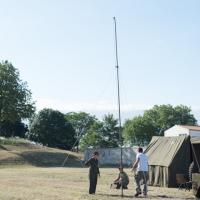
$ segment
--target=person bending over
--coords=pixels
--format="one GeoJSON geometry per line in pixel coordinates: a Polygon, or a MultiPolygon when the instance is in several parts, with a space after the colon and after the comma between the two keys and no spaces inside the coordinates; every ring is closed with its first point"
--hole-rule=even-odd
{"type": "Polygon", "coordinates": [[[126,173],[125,171],[124,173],[123,167],[119,167],[119,174],[117,179],[115,180],[114,181],[112,185],[111,183],[111,188],[121,189],[119,188],[123,187],[123,189],[128,189],[128,187],[127,187],[129,183],[129,178],[127,174],[126,173]]]}

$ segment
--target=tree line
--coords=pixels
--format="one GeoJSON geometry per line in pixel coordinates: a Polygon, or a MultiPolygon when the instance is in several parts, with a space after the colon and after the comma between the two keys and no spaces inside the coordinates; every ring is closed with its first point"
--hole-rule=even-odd
{"type": "Polygon", "coordinates": [[[191,112],[191,108],[183,105],[173,106],[169,104],[167,105],[156,105],[152,108],[145,111],[142,115],[134,117],[125,121],[121,130],[119,130],[118,121],[112,114],[105,115],[102,120],[97,119],[96,116],[83,112],[77,112],[63,113],[59,111],[48,108],[46,108],[36,113],[35,103],[32,99],[31,91],[28,87],[27,83],[21,80],[19,72],[12,64],[7,61],[3,62],[0,62],[0,136],[9,137],[23,137],[50,147],[54,147],[66,149],[84,149],[88,147],[119,147],[119,132],[122,133],[123,143],[131,145],[145,145],[151,140],[152,136],[162,136],[165,130],[176,124],[193,125],[197,125],[197,121],[191,112]]]}

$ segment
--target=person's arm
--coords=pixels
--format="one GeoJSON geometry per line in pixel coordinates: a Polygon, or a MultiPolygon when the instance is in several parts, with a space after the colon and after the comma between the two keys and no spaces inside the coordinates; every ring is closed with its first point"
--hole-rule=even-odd
{"type": "Polygon", "coordinates": [[[92,158],[90,159],[86,162],[85,161],[85,166],[90,166],[90,163],[92,158]]]}
{"type": "Polygon", "coordinates": [[[120,174],[116,180],[114,180],[114,183],[117,183],[119,181],[120,177],[120,174]]]}
{"type": "Polygon", "coordinates": [[[99,163],[98,159],[97,162],[97,172],[99,176],[100,178],[100,176],[99,163]]]}
{"type": "Polygon", "coordinates": [[[136,160],[133,164],[132,168],[131,172],[132,171],[137,167],[140,160],[140,158],[138,156],[136,160]]]}
{"type": "Polygon", "coordinates": [[[100,178],[100,171],[98,166],[98,174],[100,178]]]}
{"type": "Polygon", "coordinates": [[[140,160],[139,156],[137,159],[133,164],[133,168],[136,168],[140,160]]]}

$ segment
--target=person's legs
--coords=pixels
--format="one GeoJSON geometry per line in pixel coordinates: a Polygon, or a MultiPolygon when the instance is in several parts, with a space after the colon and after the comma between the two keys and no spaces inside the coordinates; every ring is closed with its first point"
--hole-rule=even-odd
{"type": "Polygon", "coordinates": [[[124,189],[128,189],[127,185],[129,184],[126,182],[121,181],[119,182],[120,184],[123,188],[124,189]]]}
{"type": "Polygon", "coordinates": [[[95,176],[93,182],[94,180],[93,191],[94,195],[96,191],[97,179],[97,175],[95,176]]]}
{"type": "Polygon", "coordinates": [[[148,172],[143,172],[143,179],[144,185],[143,194],[146,195],[147,195],[148,190],[147,186],[148,178],[148,172]]]}
{"type": "Polygon", "coordinates": [[[118,182],[117,181],[116,186],[117,184],[116,189],[120,189],[121,188],[121,184],[118,182]]]}
{"type": "Polygon", "coordinates": [[[141,172],[139,171],[140,172],[136,172],[135,176],[136,188],[136,195],[135,193],[136,198],[140,193],[141,195],[141,191],[140,182],[142,177],[141,176],[141,172]]]}
{"type": "Polygon", "coordinates": [[[90,183],[89,188],[89,194],[93,194],[94,193],[94,189],[93,188],[94,182],[92,177],[90,177],[90,181],[89,179],[90,183]]]}
{"type": "Polygon", "coordinates": [[[93,174],[90,174],[89,177],[90,184],[89,189],[89,194],[94,194],[96,190],[97,179],[97,175],[93,174]]]}
{"type": "Polygon", "coordinates": [[[127,185],[123,185],[123,189],[128,189],[127,185]]]}

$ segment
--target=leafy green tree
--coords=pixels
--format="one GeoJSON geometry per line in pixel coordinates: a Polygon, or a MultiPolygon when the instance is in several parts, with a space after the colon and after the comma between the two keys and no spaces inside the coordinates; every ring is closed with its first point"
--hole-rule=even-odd
{"type": "Polygon", "coordinates": [[[71,123],[75,131],[76,144],[75,145],[77,148],[77,152],[79,147],[79,142],[82,137],[87,133],[93,124],[97,121],[96,117],[84,112],[77,112],[79,113],[74,112],[70,112],[65,115],[65,119],[71,123]]]}
{"type": "Polygon", "coordinates": [[[14,122],[6,121],[1,123],[1,136],[8,137],[15,137],[17,136],[23,138],[25,137],[26,132],[28,132],[28,126],[23,123],[19,121],[14,122]]]}
{"type": "Polygon", "coordinates": [[[176,120],[177,124],[181,124],[184,125],[182,124],[191,125],[197,125],[197,121],[194,116],[195,115],[191,114],[191,108],[188,107],[183,105],[179,105],[179,106],[174,107],[175,112],[174,116],[175,122],[176,120]]]}
{"type": "Polygon", "coordinates": [[[83,150],[89,147],[97,147],[95,148],[101,147],[101,142],[102,140],[101,133],[103,125],[102,122],[96,121],[90,128],[86,134],[81,138],[80,143],[80,148],[83,150]]]}
{"type": "Polygon", "coordinates": [[[0,122],[5,121],[13,121],[11,122],[19,121],[22,119],[26,119],[30,117],[34,113],[35,109],[34,103],[31,98],[31,93],[27,86],[27,83],[22,81],[19,77],[19,71],[10,63],[6,61],[7,62],[1,62],[0,65],[0,122]]]}
{"type": "Polygon", "coordinates": [[[145,111],[143,117],[147,120],[151,122],[157,129],[156,134],[159,135],[163,135],[164,133],[164,131],[177,124],[178,125],[195,125],[197,124],[197,120],[195,118],[193,114],[191,114],[191,110],[190,108],[186,106],[180,105],[173,107],[174,106],[167,104],[169,105],[155,105],[152,109],[145,111]]]}
{"type": "Polygon", "coordinates": [[[70,122],[69,122],[65,119],[65,115],[58,111],[57,111],[50,109],[43,109],[31,120],[31,124],[30,124],[28,137],[32,140],[43,144],[44,145],[51,147],[55,147],[67,149],[71,149],[75,140],[75,132],[70,122]]]}
{"type": "Polygon", "coordinates": [[[119,145],[119,133],[118,120],[114,118],[115,117],[111,114],[107,114],[109,115],[105,115],[102,122],[101,136],[100,146],[103,147],[118,147],[119,145]]]}
{"type": "Polygon", "coordinates": [[[177,124],[190,125],[196,125],[197,121],[193,115],[191,114],[191,110],[189,107],[181,105],[173,107],[172,105],[155,105],[153,108],[148,110],[144,112],[143,116],[135,117],[131,120],[127,120],[124,125],[123,135],[124,135],[126,141],[135,144],[143,144],[149,142],[152,136],[162,136],[164,133],[164,131],[173,126],[177,124]]]}
{"type": "Polygon", "coordinates": [[[19,76],[19,71],[10,63],[6,61],[7,62],[0,62],[0,135],[7,137],[15,135],[17,135],[20,133],[14,133],[14,131],[18,131],[20,125],[23,130],[22,126],[23,126],[21,122],[23,119],[27,119],[31,117],[35,110],[34,102],[32,101],[31,94],[30,90],[28,88],[27,83],[22,81],[19,76]]]}
{"type": "Polygon", "coordinates": [[[156,133],[157,129],[151,122],[147,120],[142,116],[137,116],[139,117],[135,117],[131,120],[127,120],[124,125],[123,130],[123,135],[125,139],[125,141],[129,141],[129,143],[137,145],[146,145],[147,142],[150,141],[151,137],[156,133]]]}
{"type": "Polygon", "coordinates": [[[80,145],[82,149],[84,149],[90,146],[95,147],[118,147],[119,145],[119,135],[118,120],[114,119],[114,116],[111,114],[107,114],[109,115],[105,115],[102,121],[97,121],[94,123],[83,137],[80,142],[80,145]]]}

